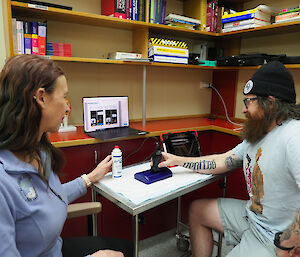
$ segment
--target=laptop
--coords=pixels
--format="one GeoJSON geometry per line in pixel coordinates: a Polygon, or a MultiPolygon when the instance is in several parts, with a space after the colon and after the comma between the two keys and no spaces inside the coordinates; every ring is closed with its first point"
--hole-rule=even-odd
{"type": "Polygon", "coordinates": [[[103,140],[107,140],[131,137],[148,134],[149,132],[144,131],[132,128],[129,127],[128,96],[104,96],[102,97],[83,97],[83,111],[84,127],[84,131],[87,135],[91,137],[96,138],[103,140]]]}

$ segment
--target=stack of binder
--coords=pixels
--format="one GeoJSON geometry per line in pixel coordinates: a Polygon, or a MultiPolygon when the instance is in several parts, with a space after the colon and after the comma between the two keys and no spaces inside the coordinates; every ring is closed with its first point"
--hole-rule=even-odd
{"type": "Polygon", "coordinates": [[[192,18],[175,14],[169,14],[165,19],[165,24],[171,26],[184,28],[194,30],[198,28],[200,28],[201,22],[202,21],[192,18]]]}
{"type": "Polygon", "coordinates": [[[263,26],[270,25],[272,20],[272,17],[276,15],[278,12],[278,10],[272,8],[265,5],[260,5],[256,7],[256,8],[240,12],[233,13],[227,14],[229,13],[225,13],[222,17],[222,21],[223,27],[222,32],[228,32],[240,30],[244,29],[248,29],[263,26]]]}
{"type": "Polygon", "coordinates": [[[166,39],[154,38],[150,38],[149,43],[148,52],[148,56],[152,58],[153,58],[153,62],[161,62],[172,63],[187,64],[188,62],[189,51],[186,43],[182,41],[170,40],[166,39]]]}
{"type": "Polygon", "coordinates": [[[282,9],[280,13],[275,17],[275,23],[280,23],[287,22],[296,21],[300,20],[300,6],[298,5],[296,6],[284,9],[282,9]]]}

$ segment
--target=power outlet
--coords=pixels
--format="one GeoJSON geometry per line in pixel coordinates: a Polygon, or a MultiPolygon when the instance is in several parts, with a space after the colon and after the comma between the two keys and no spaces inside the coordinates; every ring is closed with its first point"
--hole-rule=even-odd
{"type": "Polygon", "coordinates": [[[206,88],[210,88],[211,83],[202,81],[200,81],[200,89],[206,88]]]}

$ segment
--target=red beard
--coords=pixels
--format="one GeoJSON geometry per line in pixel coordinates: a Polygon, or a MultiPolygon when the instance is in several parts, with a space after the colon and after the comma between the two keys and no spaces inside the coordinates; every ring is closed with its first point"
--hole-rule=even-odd
{"type": "Polygon", "coordinates": [[[243,140],[247,140],[250,143],[255,143],[262,139],[268,132],[269,129],[272,123],[265,115],[252,115],[248,113],[245,114],[247,115],[245,115],[247,119],[245,123],[244,122],[244,127],[240,135],[243,140]]]}

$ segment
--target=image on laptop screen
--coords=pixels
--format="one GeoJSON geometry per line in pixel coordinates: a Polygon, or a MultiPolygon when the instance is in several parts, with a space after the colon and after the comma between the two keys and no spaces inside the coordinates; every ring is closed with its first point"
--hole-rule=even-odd
{"type": "Polygon", "coordinates": [[[117,96],[115,97],[83,97],[83,107],[84,129],[85,132],[90,132],[109,128],[124,127],[129,127],[128,100],[128,96],[117,96]]]}

